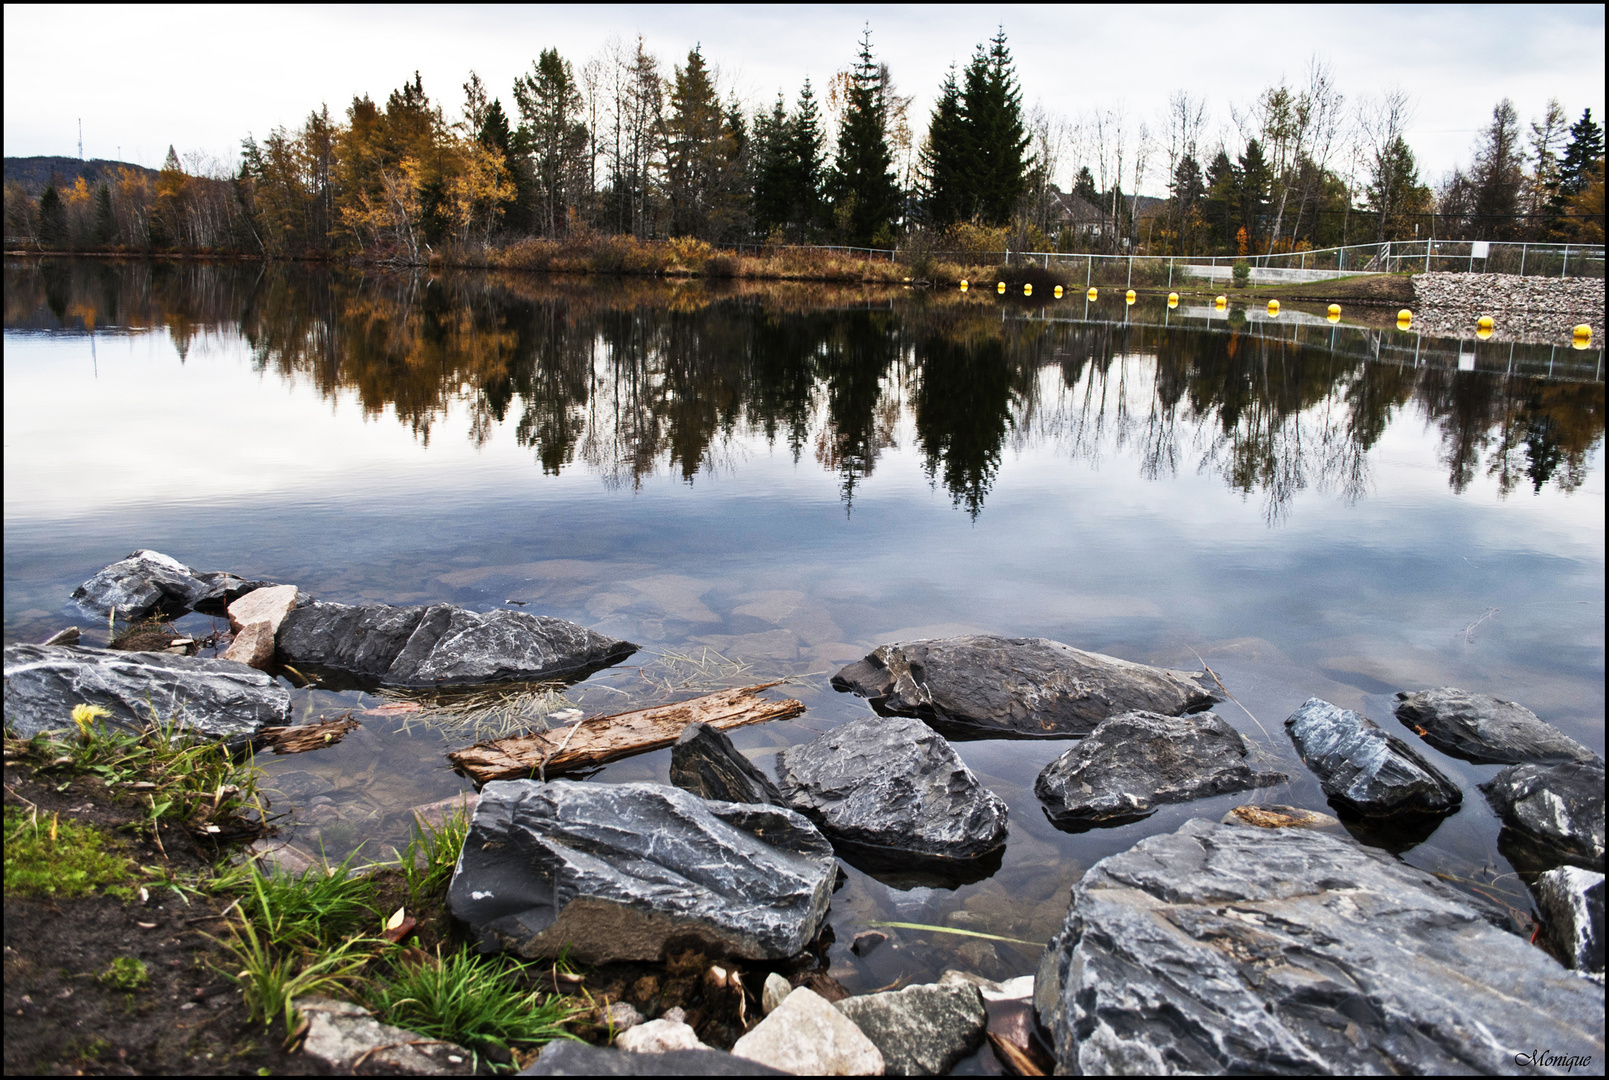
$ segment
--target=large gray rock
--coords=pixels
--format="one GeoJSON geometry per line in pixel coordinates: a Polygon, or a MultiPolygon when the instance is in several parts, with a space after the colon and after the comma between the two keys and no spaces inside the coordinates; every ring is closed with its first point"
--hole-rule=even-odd
{"type": "Polygon", "coordinates": [[[430,685],[549,679],[577,676],[622,660],[638,649],[636,645],[599,634],[566,620],[511,611],[474,612],[449,604],[409,607],[311,602],[286,613],[277,635],[279,654],[286,662],[314,664],[386,685],[430,685]]]}
{"type": "Polygon", "coordinates": [[[985,789],[944,738],[916,719],[867,716],[827,732],[810,743],[782,750],[777,757],[778,786],[787,803],[818,823],[830,836],[857,844],[935,859],[965,860],[991,853],[1006,843],[1007,808],[1002,799],[985,789]]]}
{"type": "Polygon", "coordinates": [[[119,617],[132,621],[154,614],[172,616],[192,610],[215,615],[225,615],[228,604],[243,594],[274,583],[243,579],[231,573],[197,571],[162,553],[140,548],[122,560],[108,565],[75,589],[70,596],[80,607],[104,616],[116,608],[119,617]]]}
{"type": "Polygon", "coordinates": [[[517,1075],[535,1076],[716,1076],[789,1075],[768,1066],[718,1050],[676,1050],[650,1054],[636,1053],[559,1038],[548,1044],[533,1063],[517,1075]]]}
{"type": "Polygon", "coordinates": [[[1510,859],[1524,869],[1544,869],[1566,862],[1600,872],[1605,870],[1605,768],[1602,760],[1565,762],[1552,765],[1524,764],[1509,766],[1479,788],[1507,827],[1499,842],[1507,839],[1515,854],[1510,859]]]}
{"type": "Polygon", "coordinates": [[[134,731],[142,730],[155,717],[210,737],[225,738],[254,735],[262,727],[287,724],[291,710],[289,692],[264,673],[232,661],[196,658],[164,653],[130,652],[80,647],[17,644],[4,647],[4,716],[6,725],[25,738],[43,731],[72,728],[71,709],[80,703],[104,707],[109,714],[104,723],[134,731]]]}
{"type": "Polygon", "coordinates": [[[1570,760],[1592,760],[1596,755],[1521,705],[1485,694],[1472,693],[1448,686],[1416,692],[1398,692],[1395,714],[1401,722],[1443,753],[1477,763],[1515,764],[1528,761],[1546,763],[1570,760]]]}
{"type": "Polygon", "coordinates": [[[1449,813],[1459,805],[1463,796],[1456,785],[1409,746],[1367,718],[1317,698],[1310,698],[1284,723],[1304,763],[1316,774],[1325,793],[1333,802],[1363,816],[1449,813]]]}
{"type": "Polygon", "coordinates": [[[671,750],[669,777],[673,784],[706,799],[742,803],[786,804],[775,784],[735,748],[728,736],[720,730],[702,722],[687,725],[671,750]]]}
{"type": "Polygon", "coordinates": [[[786,808],[705,801],[678,788],[652,783],[596,784],[579,781],[490,781],[483,789],[447,895],[454,915],[474,928],[486,947],[500,946],[529,957],[554,957],[568,945],[572,956],[585,963],[660,959],[668,947],[689,944],[711,951],[749,959],[781,959],[800,953],[816,935],[826,914],[837,867],[831,846],[808,820],[786,808]]]}
{"type": "Polygon", "coordinates": [[[881,713],[908,716],[992,734],[1040,736],[1084,734],[1109,717],[1138,709],[1172,716],[1204,708],[1219,698],[1197,681],[1198,675],[1148,666],[1074,648],[1048,639],[976,635],[881,645],[862,660],[844,667],[831,681],[835,689],[861,694],[881,713]]]}
{"type": "Polygon", "coordinates": [[[883,1056],[885,1075],[918,1076],[945,1074],[963,1057],[975,1050],[984,1038],[988,1014],[978,986],[927,984],[909,986],[901,990],[845,998],[833,1004],[871,1040],[883,1056]]]}
{"type": "Polygon", "coordinates": [[[1252,771],[1244,761],[1250,749],[1239,734],[1215,712],[1177,717],[1135,711],[1102,721],[1087,737],[1044,768],[1036,779],[1035,792],[1055,820],[1066,823],[1128,820],[1148,815],[1161,805],[1285,782],[1285,773],[1252,771]]]}
{"type": "Polygon", "coordinates": [[[1549,939],[1558,953],[1577,972],[1602,984],[1605,976],[1605,875],[1566,865],[1541,874],[1533,887],[1539,909],[1545,918],[1549,939]]]}
{"type": "Polygon", "coordinates": [[[1543,951],[1492,924],[1465,896],[1431,875],[1349,840],[1304,829],[1255,829],[1196,820],[1096,863],[1074,888],[1068,916],[1042,958],[1034,993],[1040,1019],[1051,1032],[1059,1073],[1333,1073],[1505,1073],[1518,1071],[1515,1054],[1536,1048],[1603,1061],[1603,989],[1567,971],[1543,951]]]}

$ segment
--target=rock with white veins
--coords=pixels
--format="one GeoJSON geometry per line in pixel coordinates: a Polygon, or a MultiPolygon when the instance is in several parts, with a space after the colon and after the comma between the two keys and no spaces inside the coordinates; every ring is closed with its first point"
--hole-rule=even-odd
{"type": "Polygon", "coordinates": [[[909,985],[905,989],[846,998],[833,1005],[857,1025],[883,1055],[885,1075],[906,1076],[943,1075],[983,1041],[987,1019],[984,998],[977,986],[950,984],[909,985]]]}
{"type": "Polygon", "coordinates": [[[115,610],[118,618],[134,622],[149,615],[177,616],[191,610],[214,615],[224,615],[227,605],[241,595],[273,583],[243,579],[231,573],[197,571],[162,553],[140,548],[122,560],[108,565],[75,589],[70,597],[82,608],[103,616],[115,610]]]}
{"type": "Polygon", "coordinates": [[[1398,692],[1395,713],[1400,721],[1442,752],[1476,763],[1514,764],[1524,762],[1551,763],[1570,760],[1591,761],[1596,755],[1520,705],[1486,694],[1467,692],[1450,686],[1415,692],[1398,692]]]}
{"type": "Polygon", "coordinates": [[[1556,949],[1577,972],[1602,984],[1605,976],[1604,922],[1605,918],[1605,875],[1566,865],[1541,874],[1533,887],[1539,908],[1544,916],[1550,941],[1556,949]]]}
{"type": "Polygon", "coordinates": [[[1285,721],[1285,726],[1304,763],[1316,774],[1324,791],[1332,802],[1362,816],[1380,817],[1404,814],[1444,814],[1455,810],[1463,798],[1458,786],[1403,741],[1387,733],[1370,719],[1317,698],[1310,698],[1285,721]]]}
{"type": "Polygon", "coordinates": [[[1599,872],[1605,870],[1605,766],[1601,759],[1586,762],[1572,761],[1550,765],[1524,764],[1509,766],[1479,788],[1506,826],[1499,838],[1500,847],[1518,869],[1546,869],[1566,862],[1599,872]]]}

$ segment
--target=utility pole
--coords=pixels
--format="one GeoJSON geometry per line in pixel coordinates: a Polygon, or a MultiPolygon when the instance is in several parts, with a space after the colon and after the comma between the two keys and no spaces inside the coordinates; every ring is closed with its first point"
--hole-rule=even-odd
{"type": "Polygon", "coordinates": [[[78,131],[78,149],[81,162],[84,160],[82,137],[82,121],[79,117],[78,122],[79,133],[78,131]]]}

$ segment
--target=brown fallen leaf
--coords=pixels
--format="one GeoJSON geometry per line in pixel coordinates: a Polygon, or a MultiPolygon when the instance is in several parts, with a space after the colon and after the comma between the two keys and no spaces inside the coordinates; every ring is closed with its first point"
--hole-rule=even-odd
{"type": "Polygon", "coordinates": [[[382,938],[394,944],[399,944],[417,927],[417,919],[412,916],[407,916],[393,927],[389,927],[382,931],[382,938]]]}
{"type": "Polygon", "coordinates": [[[1002,1065],[1017,1075],[1030,1076],[1050,1075],[1028,1052],[994,1033],[989,1031],[988,1039],[1002,1065]]]}

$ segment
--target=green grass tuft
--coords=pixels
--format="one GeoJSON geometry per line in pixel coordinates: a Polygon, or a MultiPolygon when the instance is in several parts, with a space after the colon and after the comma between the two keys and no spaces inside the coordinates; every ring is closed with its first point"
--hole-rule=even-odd
{"type": "Polygon", "coordinates": [[[32,812],[13,806],[4,807],[4,890],[6,894],[77,898],[101,890],[127,896],[135,873],[135,863],[116,851],[115,842],[90,825],[32,812]]]}
{"type": "Polygon", "coordinates": [[[370,984],[367,1004],[388,1023],[432,1037],[474,1048],[540,1045],[559,1037],[569,1037],[561,1025],[575,1012],[565,998],[520,990],[518,980],[536,966],[471,956],[466,948],[443,958],[438,947],[436,955],[413,963],[402,963],[389,978],[370,984]]]}

